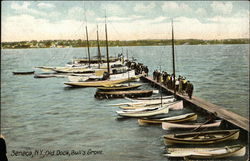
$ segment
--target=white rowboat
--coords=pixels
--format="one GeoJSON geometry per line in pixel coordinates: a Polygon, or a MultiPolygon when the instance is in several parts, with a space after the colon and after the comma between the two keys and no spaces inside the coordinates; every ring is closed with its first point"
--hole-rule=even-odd
{"type": "Polygon", "coordinates": [[[135,111],[116,111],[117,114],[121,116],[132,117],[147,117],[156,115],[160,114],[164,114],[168,113],[169,109],[168,107],[163,107],[159,108],[148,109],[140,110],[142,109],[135,111]]]}
{"type": "Polygon", "coordinates": [[[217,120],[213,123],[203,124],[204,123],[188,124],[179,124],[166,122],[162,122],[162,129],[166,130],[175,129],[188,129],[203,128],[217,127],[220,126],[221,122],[221,120],[217,120]]]}
{"type": "Polygon", "coordinates": [[[164,156],[171,157],[177,157],[194,158],[210,158],[208,159],[217,158],[223,158],[233,156],[244,156],[246,152],[246,147],[242,145],[235,145],[231,146],[227,146],[218,148],[168,148],[167,151],[168,154],[164,154],[164,156]]]}

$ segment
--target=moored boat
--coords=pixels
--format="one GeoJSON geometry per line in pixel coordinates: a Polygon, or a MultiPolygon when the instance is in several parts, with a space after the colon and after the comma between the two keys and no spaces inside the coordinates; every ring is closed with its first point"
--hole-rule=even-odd
{"type": "MultiPolygon", "coordinates": [[[[103,76],[103,75],[104,74],[100,75],[95,72],[95,75],[94,73],[90,76],[89,77],[83,76],[69,76],[68,79],[72,82],[83,82],[89,79],[90,80],[102,80],[103,76]]],[[[135,71],[133,70],[131,71],[126,71],[122,73],[113,74],[113,73],[109,75],[109,80],[116,80],[126,78],[128,78],[128,72],[130,76],[131,77],[135,77],[136,75],[135,76],[135,71]]]]}
{"type": "Polygon", "coordinates": [[[138,119],[138,121],[139,125],[152,124],[161,124],[163,122],[167,122],[176,123],[188,121],[195,121],[197,118],[197,114],[193,113],[190,113],[186,114],[176,116],[170,117],[169,117],[158,119],[154,119],[146,118],[138,119]]]}
{"type": "Polygon", "coordinates": [[[208,159],[220,158],[224,158],[234,156],[234,157],[239,156],[244,156],[246,152],[246,147],[242,145],[233,145],[231,146],[226,146],[218,148],[168,148],[167,150],[167,154],[164,154],[164,156],[171,157],[179,157],[192,158],[202,159],[210,158],[208,159]]]}
{"type": "Polygon", "coordinates": [[[171,102],[160,104],[161,103],[153,104],[139,105],[133,106],[121,106],[118,108],[125,109],[135,109],[148,108],[157,107],[161,106],[166,107],[168,106],[170,110],[179,110],[183,109],[184,105],[183,107],[183,100],[178,101],[171,102]]]}
{"type": "Polygon", "coordinates": [[[151,105],[155,105],[163,103],[163,104],[166,103],[170,103],[175,101],[177,99],[173,98],[169,98],[167,99],[163,99],[162,101],[160,100],[147,100],[143,101],[143,100],[135,102],[128,102],[116,104],[110,104],[113,106],[126,106],[124,105],[129,106],[142,106],[151,105]]]}
{"type": "Polygon", "coordinates": [[[215,122],[211,123],[204,124],[204,123],[187,124],[181,124],[166,122],[162,122],[162,129],[166,130],[175,129],[189,129],[202,128],[206,128],[219,127],[221,123],[221,120],[216,120],[215,122]]]}
{"type": "MultiPolygon", "coordinates": [[[[74,64],[75,63],[82,64],[92,63],[96,63],[96,64],[100,62],[101,61],[98,59],[90,59],[90,61],[89,63],[89,59],[85,58],[80,58],[76,59],[73,59],[74,64]]],[[[111,58],[110,56],[109,61],[110,62],[115,62],[120,60],[120,58],[111,58]]],[[[103,61],[101,62],[105,63],[108,61],[105,59],[100,60],[103,61]]]]}
{"type": "Polygon", "coordinates": [[[55,67],[57,68],[54,68],[51,70],[59,73],[95,73],[95,70],[90,68],[82,67],[55,67]]]}
{"type": "Polygon", "coordinates": [[[135,101],[136,103],[136,101],[147,100],[147,101],[150,100],[156,100],[165,99],[172,98],[175,96],[171,95],[169,96],[155,97],[142,97],[130,99],[131,101],[135,101]]]}
{"type": "Polygon", "coordinates": [[[169,109],[168,107],[163,107],[159,108],[155,108],[140,110],[142,109],[138,110],[134,110],[132,111],[130,110],[116,111],[117,114],[121,116],[132,117],[144,117],[153,116],[155,115],[168,113],[169,109]]]}
{"type": "Polygon", "coordinates": [[[33,68],[35,68],[40,69],[46,72],[50,71],[54,71],[52,69],[56,68],[55,67],[43,66],[37,66],[33,68]]]}
{"type": "Polygon", "coordinates": [[[139,78],[138,76],[136,77],[127,78],[123,79],[115,80],[111,80],[95,81],[91,81],[87,82],[89,81],[83,82],[68,82],[64,83],[64,84],[75,87],[103,87],[112,85],[116,84],[123,83],[127,82],[132,81],[139,78]]]}
{"type": "Polygon", "coordinates": [[[240,131],[238,129],[236,130],[217,130],[211,131],[193,132],[188,133],[172,134],[168,134],[163,136],[164,140],[164,142],[166,145],[173,144],[211,144],[220,142],[228,140],[234,140],[238,139],[240,131]]]}
{"type": "Polygon", "coordinates": [[[34,71],[17,71],[15,72],[11,72],[15,75],[25,75],[34,74],[36,72],[34,71]]]}
{"type": "Polygon", "coordinates": [[[131,98],[138,97],[145,97],[143,96],[147,97],[152,95],[153,94],[153,90],[131,90],[127,91],[97,91],[95,95],[95,97],[100,99],[107,98],[116,98],[131,97],[131,98]]]}
{"type": "Polygon", "coordinates": [[[114,84],[116,85],[112,85],[103,87],[98,87],[97,89],[104,91],[111,91],[122,90],[126,90],[135,89],[141,86],[143,84],[129,84],[131,85],[127,84],[114,84]]]}

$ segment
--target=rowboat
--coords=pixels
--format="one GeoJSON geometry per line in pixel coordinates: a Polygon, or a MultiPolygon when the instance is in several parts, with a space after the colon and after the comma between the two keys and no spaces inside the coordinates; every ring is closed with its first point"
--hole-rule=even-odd
{"type": "Polygon", "coordinates": [[[36,72],[34,71],[20,71],[18,72],[11,72],[15,75],[23,75],[34,74],[36,72]]]}
{"type": "Polygon", "coordinates": [[[55,67],[41,66],[36,66],[38,67],[33,67],[39,69],[40,69],[46,72],[49,71],[53,71],[51,70],[55,68],[55,67]]]}
{"type": "Polygon", "coordinates": [[[95,97],[100,99],[107,98],[116,98],[131,97],[131,98],[138,97],[143,97],[143,96],[147,97],[152,95],[153,94],[153,90],[134,90],[130,91],[97,91],[95,95],[95,97]]]}
{"type": "Polygon", "coordinates": [[[122,83],[128,82],[136,79],[140,77],[138,76],[136,77],[126,78],[118,80],[111,80],[97,81],[81,82],[68,82],[64,83],[64,84],[75,87],[103,87],[112,85],[122,83]]]}
{"type": "Polygon", "coordinates": [[[188,129],[203,128],[217,127],[220,126],[221,122],[221,120],[216,120],[215,122],[206,124],[201,123],[189,124],[179,124],[167,122],[162,122],[162,127],[164,130],[177,129],[188,129]]]}
{"type": "Polygon", "coordinates": [[[208,158],[211,159],[220,158],[224,158],[234,156],[234,157],[239,156],[244,156],[246,152],[246,147],[242,145],[231,145],[233,146],[228,146],[217,148],[168,148],[167,150],[167,154],[164,154],[164,156],[171,157],[180,157],[191,158],[204,159],[208,158]]]}
{"type": "Polygon", "coordinates": [[[97,89],[104,91],[109,91],[124,90],[128,90],[137,88],[141,86],[143,84],[133,84],[129,85],[125,84],[114,84],[116,85],[112,85],[103,87],[98,87],[97,89]]]}
{"type": "Polygon", "coordinates": [[[195,132],[188,133],[174,134],[168,134],[163,136],[164,140],[164,142],[166,145],[178,143],[176,144],[211,144],[220,142],[228,140],[234,140],[238,139],[240,131],[238,130],[215,130],[213,131],[195,132]]]}
{"type": "Polygon", "coordinates": [[[169,122],[173,123],[182,122],[189,121],[193,121],[197,119],[197,114],[193,113],[189,113],[187,114],[179,115],[177,116],[169,117],[158,119],[152,119],[148,118],[138,119],[138,121],[139,125],[152,124],[161,124],[163,122],[169,122]]]}
{"type": "Polygon", "coordinates": [[[121,106],[118,108],[125,109],[135,109],[148,108],[157,107],[161,106],[166,107],[168,106],[170,110],[179,110],[183,109],[183,100],[179,100],[181,101],[177,101],[166,103],[164,103],[160,105],[160,103],[154,104],[147,104],[143,106],[144,105],[130,106],[121,106]]]}
{"type": "Polygon", "coordinates": [[[170,103],[175,101],[175,98],[169,98],[167,99],[163,99],[162,101],[160,100],[147,100],[143,101],[142,99],[142,101],[132,102],[128,102],[116,104],[110,104],[113,106],[126,106],[124,105],[129,106],[142,106],[151,105],[155,105],[163,103],[163,104],[166,103],[170,103]]]}
{"type": "Polygon", "coordinates": [[[56,67],[51,70],[59,73],[93,73],[96,71],[90,68],[82,67],[56,67]]]}
{"type": "MultiPolygon", "coordinates": [[[[97,80],[101,80],[103,76],[103,75],[96,76],[98,75],[94,74],[88,77],[84,76],[69,76],[68,79],[72,82],[83,82],[89,79],[90,80],[96,79],[97,80]]],[[[129,71],[117,74],[110,74],[109,77],[110,80],[116,80],[126,78],[128,78],[128,75],[130,75],[130,77],[135,77],[136,75],[135,76],[135,71],[133,70],[131,71],[129,71]]]]}
{"type": "Polygon", "coordinates": [[[87,80],[88,79],[90,79],[88,78],[92,76],[68,76],[69,81],[72,82],[83,82],[87,80]]]}
{"type": "Polygon", "coordinates": [[[143,97],[139,98],[141,97],[130,99],[128,100],[135,101],[148,100],[154,100],[165,99],[172,98],[175,96],[171,95],[169,96],[163,96],[162,98],[160,97],[143,97]]]}
{"type": "Polygon", "coordinates": [[[159,108],[153,108],[149,109],[151,108],[143,109],[144,110],[140,109],[134,110],[132,111],[130,110],[116,111],[117,114],[121,116],[132,117],[144,117],[153,116],[155,115],[168,113],[169,109],[168,107],[163,107],[159,108]]]}

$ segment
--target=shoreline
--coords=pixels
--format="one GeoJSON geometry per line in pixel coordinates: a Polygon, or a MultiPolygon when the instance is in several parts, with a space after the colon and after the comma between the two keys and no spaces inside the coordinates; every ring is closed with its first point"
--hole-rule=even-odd
{"type": "MultiPolygon", "coordinates": [[[[60,49],[75,48],[87,48],[87,46],[84,46],[80,47],[36,47],[20,48],[1,48],[1,50],[8,49],[60,49]]],[[[236,44],[188,44],[174,45],[177,46],[202,46],[217,45],[245,45],[249,44],[250,46],[250,43],[242,43],[238,44],[234,43],[236,44]]],[[[144,47],[151,46],[171,46],[169,45],[133,45],[125,46],[127,45],[122,46],[122,45],[120,46],[108,46],[111,47],[133,47],[140,46],[144,47]]],[[[91,46],[88,48],[97,48],[97,46],[91,46]]],[[[102,47],[106,47],[104,46],[99,46],[102,47]]]]}
{"type": "MultiPolygon", "coordinates": [[[[1,49],[18,49],[49,48],[80,48],[87,47],[86,40],[82,40],[78,39],[80,40],[44,40],[40,41],[34,40],[30,41],[10,42],[2,42],[1,45],[1,49]]],[[[213,40],[209,40],[189,39],[185,39],[181,40],[175,40],[175,45],[224,45],[231,44],[229,45],[236,44],[250,44],[250,40],[248,39],[233,39],[213,40]]],[[[138,40],[120,41],[118,40],[114,41],[110,41],[108,42],[110,47],[118,47],[139,46],[166,46],[171,45],[171,40],[164,40],[161,39],[157,40],[138,40]]],[[[97,43],[96,40],[91,40],[89,41],[90,45],[89,47],[97,47],[97,43]]],[[[100,47],[105,47],[105,41],[101,40],[100,43],[100,47]]]]}

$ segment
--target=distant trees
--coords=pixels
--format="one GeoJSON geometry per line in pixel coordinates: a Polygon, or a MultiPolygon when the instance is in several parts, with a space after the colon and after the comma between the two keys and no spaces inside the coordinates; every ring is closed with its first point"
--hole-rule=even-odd
{"type": "MultiPolygon", "coordinates": [[[[1,45],[2,48],[39,48],[60,47],[86,47],[87,45],[86,40],[79,39],[77,40],[44,40],[40,41],[34,40],[29,41],[11,42],[2,42],[1,45]]],[[[210,40],[190,39],[177,39],[179,40],[175,40],[175,44],[178,45],[198,45],[217,44],[249,44],[249,39],[234,39],[214,40],[210,40]]],[[[166,40],[158,39],[153,39],[151,40],[139,40],[121,41],[119,40],[109,41],[109,46],[152,46],[169,45],[173,44],[171,39],[166,40]]],[[[95,47],[98,45],[97,44],[96,40],[91,40],[89,41],[90,47],[95,47]]],[[[99,42],[100,46],[104,46],[106,45],[106,41],[104,40],[100,40],[99,42]]]]}

